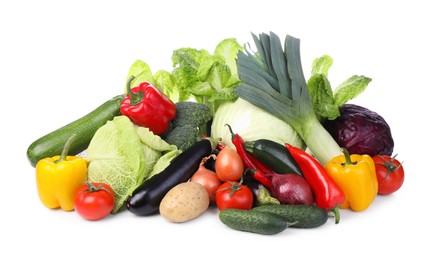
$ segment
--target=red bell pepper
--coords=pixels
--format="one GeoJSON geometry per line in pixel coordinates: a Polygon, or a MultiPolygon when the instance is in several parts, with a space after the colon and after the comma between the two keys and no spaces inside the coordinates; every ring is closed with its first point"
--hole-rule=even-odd
{"type": "Polygon", "coordinates": [[[302,171],[305,178],[314,192],[316,205],[326,210],[334,211],[335,217],[335,224],[339,223],[340,219],[339,208],[341,204],[345,201],[345,194],[341,188],[327,172],[325,168],[312,156],[306,152],[287,143],[286,147],[302,171]]]}
{"type": "Polygon", "coordinates": [[[131,83],[135,76],[131,76],[127,84],[127,95],[122,101],[120,108],[121,114],[129,117],[131,121],[137,125],[148,128],[155,134],[159,135],[165,132],[168,128],[169,121],[173,119],[176,115],[176,108],[174,103],[154,86],[148,82],[143,82],[131,89],[131,83]]]}

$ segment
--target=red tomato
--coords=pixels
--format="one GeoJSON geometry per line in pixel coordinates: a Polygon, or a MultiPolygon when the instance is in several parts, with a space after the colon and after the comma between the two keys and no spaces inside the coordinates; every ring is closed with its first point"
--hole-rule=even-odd
{"type": "Polygon", "coordinates": [[[229,181],[238,181],[244,173],[244,165],[242,160],[239,154],[234,150],[225,146],[218,154],[215,161],[215,170],[217,175],[220,180],[224,182],[229,181]]]}
{"type": "Polygon", "coordinates": [[[76,193],[74,200],[75,205],[73,206],[79,215],[88,220],[97,220],[101,219],[105,217],[113,210],[115,202],[115,198],[113,189],[107,184],[103,183],[85,183],[79,187],[76,193]]]}
{"type": "Polygon", "coordinates": [[[402,185],[404,181],[404,169],[402,164],[396,159],[396,155],[392,157],[385,155],[377,155],[373,157],[376,169],[376,173],[378,181],[378,194],[387,195],[392,193],[398,190],[402,185]]]}
{"type": "Polygon", "coordinates": [[[249,210],[252,208],[253,202],[253,194],[251,190],[246,186],[238,182],[225,182],[221,185],[220,185],[216,192],[216,203],[219,210],[230,208],[249,210]]]}

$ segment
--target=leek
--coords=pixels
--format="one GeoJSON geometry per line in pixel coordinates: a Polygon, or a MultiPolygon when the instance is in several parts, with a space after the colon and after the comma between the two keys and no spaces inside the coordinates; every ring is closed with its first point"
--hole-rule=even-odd
{"type": "Polygon", "coordinates": [[[247,48],[243,51],[239,52],[237,58],[237,65],[239,77],[241,81],[239,85],[235,87],[234,92],[241,98],[264,110],[280,119],[290,125],[300,136],[304,141],[307,147],[311,152],[319,161],[323,165],[336,156],[342,154],[339,146],[333,138],[325,129],[321,124],[313,109],[312,99],[308,90],[302,67],[300,55],[300,40],[291,36],[287,35],[285,40],[284,49],[278,36],[271,32],[269,35],[264,33],[259,35],[259,39],[255,34],[252,34],[256,48],[256,53],[251,51],[247,48]]]}

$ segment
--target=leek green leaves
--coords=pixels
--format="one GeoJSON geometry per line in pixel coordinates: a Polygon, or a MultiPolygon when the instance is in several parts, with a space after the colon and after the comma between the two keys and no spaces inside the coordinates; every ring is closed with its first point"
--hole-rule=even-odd
{"type": "Polygon", "coordinates": [[[309,149],[323,165],[333,157],[341,154],[340,147],[320,123],[318,117],[313,109],[312,98],[308,89],[302,68],[300,53],[300,40],[291,36],[287,35],[283,46],[277,35],[271,32],[269,35],[264,33],[257,36],[252,34],[257,51],[254,53],[248,50],[244,52],[239,53],[237,62],[238,72],[241,82],[235,89],[235,93],[241,98],[261,108],[287,123],[300,135],[309,149]]]}

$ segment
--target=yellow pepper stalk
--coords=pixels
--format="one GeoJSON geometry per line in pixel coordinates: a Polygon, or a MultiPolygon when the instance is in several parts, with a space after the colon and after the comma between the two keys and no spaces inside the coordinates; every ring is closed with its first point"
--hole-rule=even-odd
{"type": "Polygon", "coordinates": [[[345,202],[341,206],[341,208],[350,208],[355,211],[362,211],[369,207],[377,195],[378,189],[378,183],[373,159],[368,155],[362,155],[354,154],[350,155],[346,149],[342,149],[344,154],[344,155],[337,156],[330,160],[325,166],[328,173],[343,190],[346,196],[345,202]]]}
{"type": "Polygon", "coordinates": [[[36,164],[36,176],[37,188],[40,200],[47,207],[52,209],[61,208],[66,211],[70,211],[74,210],[74,198],[76,191],[81,184],[86,181],[87,175],[87,162],[84,158],[76,156],[69,156],[67,155],[70,145],[75,137],[73,134],[68,140],[65,145],[61,155],[51,157],[42,159],[36,164]]]}

